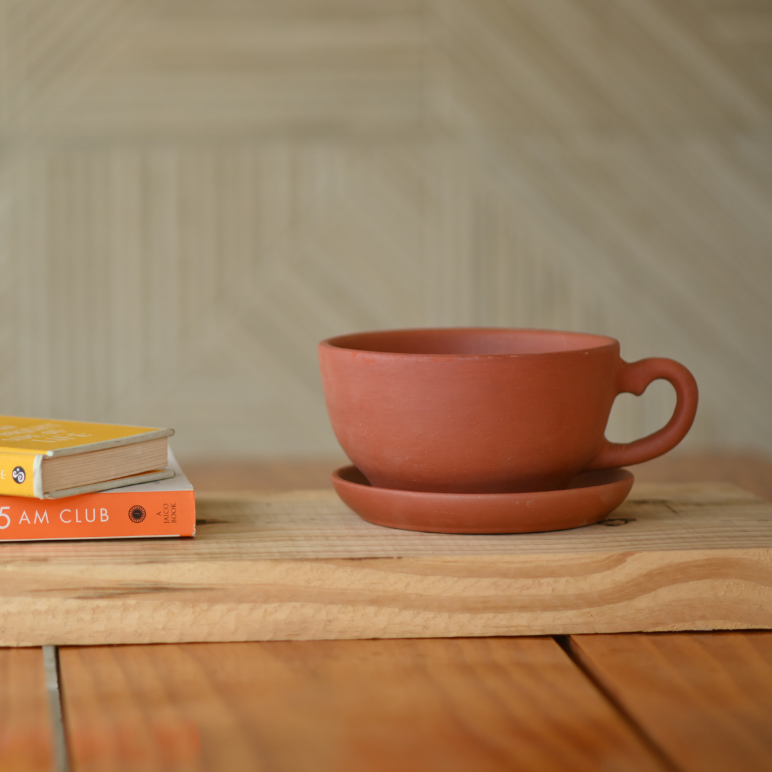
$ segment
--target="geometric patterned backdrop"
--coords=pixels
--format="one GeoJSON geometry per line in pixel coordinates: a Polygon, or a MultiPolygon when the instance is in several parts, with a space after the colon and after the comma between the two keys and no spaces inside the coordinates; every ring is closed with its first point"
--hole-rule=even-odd
{"type": "MultiPolygon", "coordinates": [[[[772,6],[748,0],[0,0],[0,412],[175,426],[179,456],[313,454],[336,450],[322,399],[315,346],[322,337],[358,329],[445,324],[554,327],[607,333],[620,339],[625,359],[670,355],[693,369],[701,388],[700,412],[687,442],[694,445],[752,445],[772,451],[772,6]]],[[[669,386],[655,383],[643,399],[621,396],[612,415],[611,438],[633,438],[664,423],[674,404],[669,386]]]]}

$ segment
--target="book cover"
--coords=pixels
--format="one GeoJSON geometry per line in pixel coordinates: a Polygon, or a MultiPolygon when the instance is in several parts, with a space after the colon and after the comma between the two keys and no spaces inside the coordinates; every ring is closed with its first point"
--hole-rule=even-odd
{"type": "Polygon", "coordinates": [[[0,541],[6,541],[168,537],[191,536],[195,535],[195,501],[193,487],[169,452],[169,470],[175,474],[171,478],[52,500],[41,500],[12,496],[0,496],[0,541]]]}
{"type": "MultiPolygon", "coordinates": [[[[168,437],[174,433],[172,429],[168,429],[10,416],[0,416],[0,495],[44,498],[42,466],[44,460],[68,455],[89,453],[168,437]]],[[[116,483],[107,480],[101,487],[108,487],[116,483]]],[[[77,491],[59,491],[59,497],[77,491]]],[[[153,479],[160,479],[163,475],[157,471],[153,479]]]]}

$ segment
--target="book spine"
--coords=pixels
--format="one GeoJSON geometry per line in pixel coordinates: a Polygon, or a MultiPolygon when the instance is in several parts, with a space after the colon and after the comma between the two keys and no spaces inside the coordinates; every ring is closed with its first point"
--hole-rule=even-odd
{"type": "Polygon", "coordinates": [[[41,466],[43,455],[26,452],[16,452],[12,451],[0,451],[0,496],[43,498],[41,466]]]}
{"type": "Polygon", "coordinates": [[[195,532],[195,500],[193,490],[171,491],[105,491],[53,500],[33,500],[11,496],[0,496],[0,541],[16,541],[58,539],[124,538],[193,536],[195,532]]]}

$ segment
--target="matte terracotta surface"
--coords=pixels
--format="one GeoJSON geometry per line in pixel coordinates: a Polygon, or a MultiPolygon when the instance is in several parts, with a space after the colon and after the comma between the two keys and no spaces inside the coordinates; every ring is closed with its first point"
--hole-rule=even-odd
{"type": "Polygon", "coordinates": [[[669,359],[647,359],[629,365],[620,358],[618,341],[608,337],[564,332],[502,329],[444,328],[359,333],[323,341],[318,348],[327,408],[335,434],[349,458],[375,487],[428,492],[481,493],[554,490],[564,488],[580,471],[639,463],[667,452],[685,436],[692,424],[697,406],[697,385],[685,367],[669,359]],[[668,426],[647,437],[625,445],[608,442],[603,435],[614,399],[621,391],[639,394],[656,378],[668,379],[677,391],[677,406],[668,426]]]}
{"type": "Polygon", "coordinates": [[[346,505],[366,520],[375,524],[394,528],[443,533],[523,533],[569,529],[599,522],[620,505],[628,495],[634,482],[634,475],[625,468],[582,473],[564,490],[529,493],[453,494],[406,491],[372,487],[356,467],[348,466],[333,472],[332,479],[334,488],[346,505]]]}

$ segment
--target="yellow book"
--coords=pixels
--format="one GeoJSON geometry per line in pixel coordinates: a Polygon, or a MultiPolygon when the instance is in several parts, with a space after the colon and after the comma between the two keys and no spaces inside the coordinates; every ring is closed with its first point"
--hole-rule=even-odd
{"type": "Polygon", "coordinates": [[[168,439],[175,431],[168,429],[10,416],[0,416],[0,495],[21,496],[39,498],[58,498],[171,477],[175,473],[167,467],[168,439]]]}

